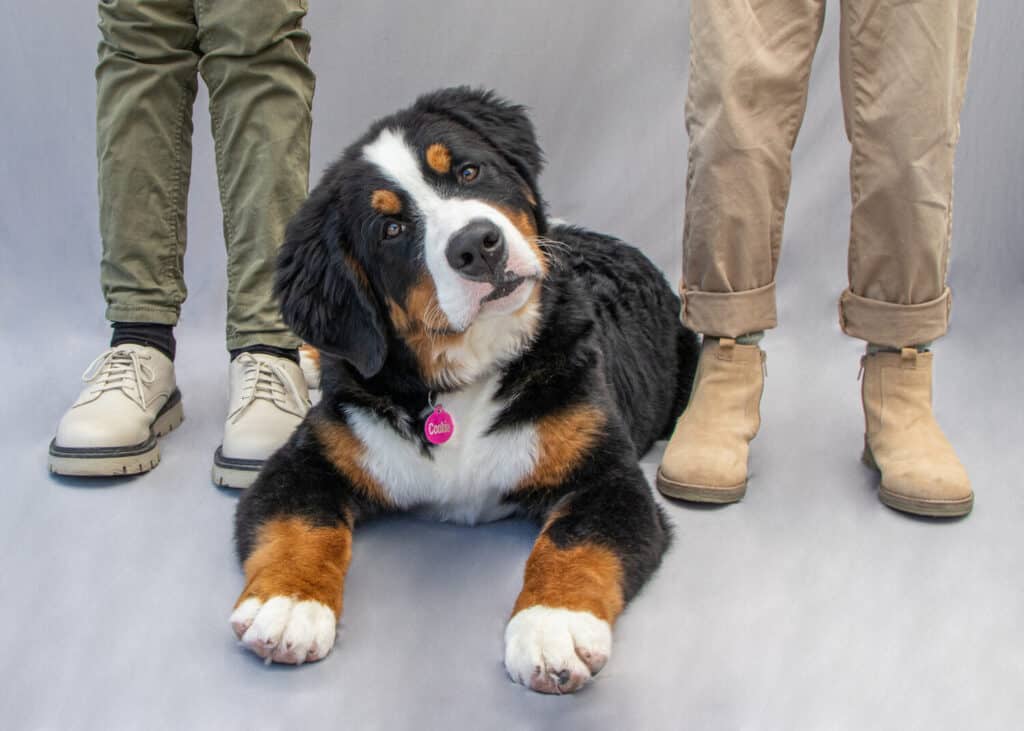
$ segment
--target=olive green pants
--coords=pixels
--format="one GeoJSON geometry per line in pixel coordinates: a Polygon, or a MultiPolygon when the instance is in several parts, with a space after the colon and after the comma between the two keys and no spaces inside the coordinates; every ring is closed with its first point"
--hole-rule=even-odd
{"type": "Polygon", "coordinates": [[[104,0],[99,3],[101,39],[97,71],[97,144],[100,231],[103,245],[101,280],[109,321],[175,324],[187,292],[182,272],[186,242],[186,212],[191,163],[192,110],[200,74],[208,88],[227,257],[227,347],[231,349],[260,344],[291,348],[299,343],[282,322],[271,290],[275,261],[286,223],[307,194],[312,102],[315,78],[307,63],[311,39],[301,25],[307,9],[306,0],[104,0]]]}
{"type": "MultiPolygon", "coordinates": [[[[846,333],[873,343],[897,348],[931,341],[946,333],[951,300],[946,281],[951,225],[954,157],[978,0],[841,0],[840,79],[847,135],[852,145],[850,168],[852,203],[848,262],[849,286],[840,298],[840,325],[846,333]]],[[[776,326],[775,280],[790,182],[790,157],[804,113],[811,62],[823,25],[826,0],[692,0],[690,21],[691,63],[687,108],[690,149],[684,234],[683,320],[696,330],[712,336],[734,337],[776,326]]]]}

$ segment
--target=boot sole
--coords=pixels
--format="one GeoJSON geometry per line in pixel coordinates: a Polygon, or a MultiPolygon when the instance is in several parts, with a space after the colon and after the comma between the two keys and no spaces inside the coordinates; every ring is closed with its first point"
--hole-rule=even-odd
{"type": "Polygon", "coordinates": [[[215,485],[237,489],[249,488],[256,479],[264,463],[262,460],[248,460],[225,457],[222,452],[222,446],[219,446],[215,452],[211,476],[215,485]]]}
{"type": "MultiPolygon", "coordinates": [[[[882,503],[889,507],[906,513],[928,517],[961,517],[970,513],[973,507],[974,495],[957,500],[938,501],[909,497],[889,490],[881,481],[879,487],[879,498],[882,503]]],[[[876,471],[881,472],[874,459],[869,447],[865,446],[862,456],[862,461],[869,467],[876,471]]]]}
{"type": "Polygon", "coordinates": [[[744,497],[747,486],[746,482],[734,486],[724,487],[706,486],[683,483],[671,480],[665,477],[659,468],[656,479],[656,483],[659,490],[663,495],[692,502],[720,504],[726,504],[740,501],[744,497]]]}
{"type": "Polygon", "coordinates": [[[102,477],[139,474],[149,471],[160,463],[160,454],[157,439],[164,436],[179,426],[184,420],[180,391],[175,390],[150,427],[150,438],[139,444],[122,447],[105,447],[75,448],[58,446],[54,438],[49,445],[48,467],[51,473],[67,476],[84,477],[102,477]]]}

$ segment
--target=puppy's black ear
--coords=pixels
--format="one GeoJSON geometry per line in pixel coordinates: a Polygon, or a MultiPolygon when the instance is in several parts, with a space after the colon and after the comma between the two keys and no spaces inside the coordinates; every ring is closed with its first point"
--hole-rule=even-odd
{"type": "Polygon", "coordinates": [[[371,377],[381,369],[387,354],[385,328],[380,307],[359,264],[343,250],[341,215],[334,193],[328,185],[320,183],[287,226],[285,241],[279,253],[274,288],[284,320],[294,333],[326,353],[343,358],[352,364],[364,378],[371,377]]]}
{"type": "Polygon", "coordinates": [[[447,116],[484,137],[517,171],[530,187],[532,194],[537,195],[537,179],[543,167],[543,154],[538,144],[534,128],[524,106],[510,103],[489,90],[461,86],[441,90],[422,96],[416,101],[414,108],[447,116]]]}

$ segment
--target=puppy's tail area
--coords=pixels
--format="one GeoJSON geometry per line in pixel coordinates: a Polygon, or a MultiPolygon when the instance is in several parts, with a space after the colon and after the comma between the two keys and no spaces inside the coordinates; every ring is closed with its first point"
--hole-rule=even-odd
{"type": "Polygon", "coordinates": [[[308,344],[304,344],[299,347],[299,355],[300,365],[308,388],[313,389],[319,389],[321,381],[320,358],[320,353],[318,349],[308,344]]]}

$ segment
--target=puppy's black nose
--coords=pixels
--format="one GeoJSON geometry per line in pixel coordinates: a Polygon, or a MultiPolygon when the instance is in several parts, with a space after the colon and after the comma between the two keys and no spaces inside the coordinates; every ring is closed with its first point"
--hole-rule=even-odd
{"type": "Polygon", "coordinates": [[[497,225],[485,219],[475,219],[457,232],[450,238],[446,251],[447,261],[460,275],[471,280],[490,281],[503,274],[507,255],[507,246],[501,231],[497,225]]]}

